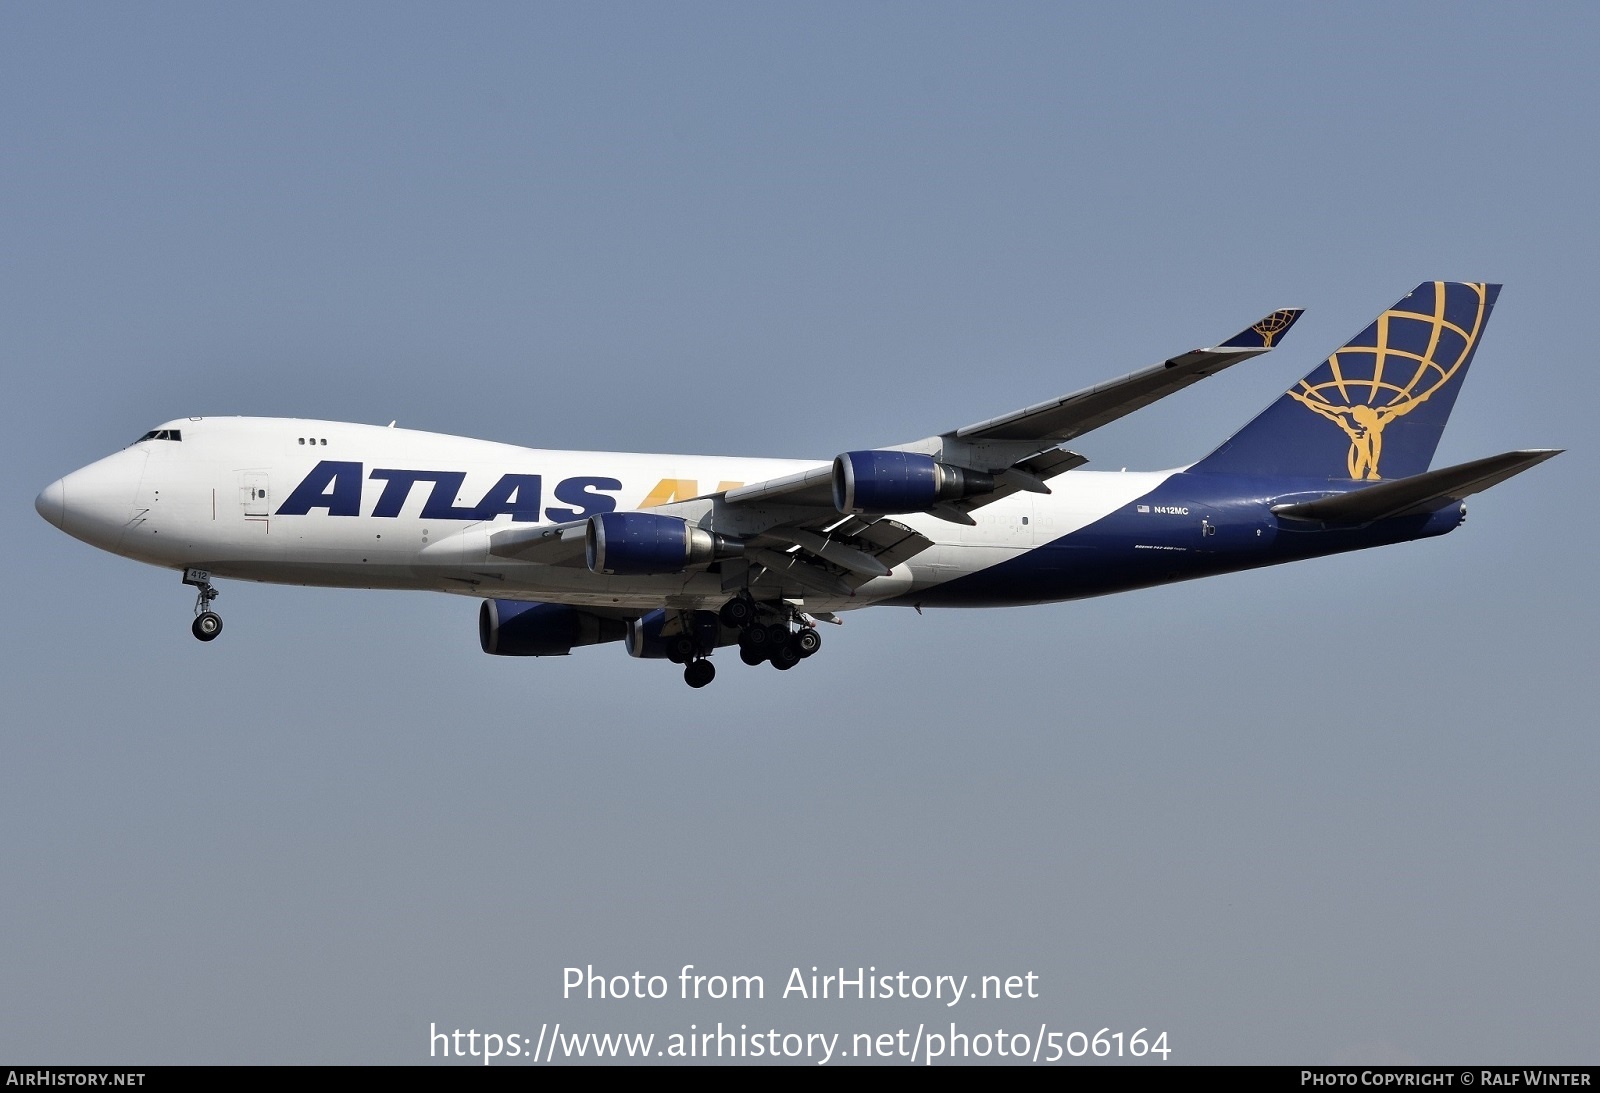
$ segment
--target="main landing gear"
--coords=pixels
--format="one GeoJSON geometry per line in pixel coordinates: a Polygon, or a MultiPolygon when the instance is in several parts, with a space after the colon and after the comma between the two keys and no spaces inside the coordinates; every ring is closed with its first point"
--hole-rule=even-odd
{"type": "Polygon", "coordinates": [[[787,670],[820,650],[822,640],[811,619],[786,605],[758,607],[752,600],[742,596],[729,601],[719,612],[719,619],[725,625],[739,629],[740,658],[747,665],[756,666],[767,660],[778,670],[787,670]]]}
{"type": "Polygon", "coordinates": [[[698,659],[688,663],[685,668],[684,673],[685,682],[692,688],[702,688],[711,682],[715,675],[715,667],[709,659],[698,659]]]}
{"type": "Polygon", "coordinates": [[[725,639],[727,629],[737,631],[740,658],[749,666],[769,662],[778,670],[788,670],[820,650],[822,639],[815,626],[815,620],[786,603],[758,602],[747,593],[742,593],[723,605],[714,620],[703,613],[681,615],[683,629],[662,639],[667,660],[684,666],[684,681],[692,688],[704,688],[715,678],[716,670],[709,658],[714,646],[725,639]]]}
{"type": "Polygon", "coordinates": [[[205,643],[213,640],[222,632],[223,621],[219,615],[211,609],[211,603],[221,594],[210,584],[208,571],[190,568],[184,571],[183,583],[197,588],[198,592],[194,610],[195,616],[191,629],[194,636],[205,643]]]}

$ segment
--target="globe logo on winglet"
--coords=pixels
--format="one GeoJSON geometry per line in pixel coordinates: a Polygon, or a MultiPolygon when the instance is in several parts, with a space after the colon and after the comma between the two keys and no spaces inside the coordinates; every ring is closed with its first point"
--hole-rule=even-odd
{"type": "Polygon", "coordinates": [[[1408,310],[1412,297],[1384,313],[1362,335],[1329,357],[1324,367],[1287,393],[1313,412],[1339,427],[1350,440],[1348,467],[1350,479],[1379,480],[1385,427],[1422,406],[1454,377],[1468,358],[1482,329],[1488,309],[1487,285],[1435,282],[1431,310],[1408,310]],[[1465,312],[1472,316],[1465,322],[1446,318],[1449,303],[1458,316],[1465,312]]]}
{"type": "Polygon", "coordinates": [[[1263,348],[1270,349],[1276,336],[1292,325],[1300,312],[1293,309],[1279,309],[1249,328],[1262,338],[1263,348]]]}

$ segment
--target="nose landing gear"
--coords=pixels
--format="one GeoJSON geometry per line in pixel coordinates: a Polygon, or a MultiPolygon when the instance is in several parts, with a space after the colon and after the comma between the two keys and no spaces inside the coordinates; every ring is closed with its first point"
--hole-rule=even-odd
{"type": "Polygon", "coordinates": [[[183,583],[197,588],[197,597],[194,610],[195,616],[191,630],[196,639],[206,642],[214,640],[222,631],[223,621],[217,613],[211,610],[211,603],[221,594],[210,584],[208,571],[190,568],[184,571],[183,583]]]}

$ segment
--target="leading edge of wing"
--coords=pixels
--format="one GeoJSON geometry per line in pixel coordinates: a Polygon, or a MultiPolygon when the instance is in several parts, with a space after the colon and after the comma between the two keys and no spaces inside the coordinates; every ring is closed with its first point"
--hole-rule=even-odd
{"type": "Polygon", "coordinates": [[[1303,313],[1303,309],[1278,309],[1215,347],[1196,349],[1127,375],[942,434],[942,439],[960,442],[993,442],[1034,444],[1034,452],[1071,440],[1242,361],[1270,351],[1303,313]]]}
{"type": "MultiPolygon", "coordinates": [[[[1020,462],[1143,407],[1234,364],[1270,351],[1303,313],[1303,309],[1278,309],[1216,346],[1193,350],[1141,371],[913,443],[887,446],[887,450],[919,451],[964,467],[1000,474],[1012,469],[1027,470],[1020,462]]],[[[823,507],[831,505],[831,464],[823,464],[782,477],[750,484],[726,492],[724,501],[733,505],[781,504],[823,507]]],[[[987,503],[1024,486],[1018,480],[978,503],[987,503]]],[[[1086,461],[1081,456],[1067,453],[1074,467],[1086,461]]],[[[1071,468],[1061,465],[1050,473],[1071,468]]]]}

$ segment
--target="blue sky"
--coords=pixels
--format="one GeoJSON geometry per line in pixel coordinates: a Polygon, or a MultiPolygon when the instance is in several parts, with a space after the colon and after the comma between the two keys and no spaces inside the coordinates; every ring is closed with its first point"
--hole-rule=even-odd
{"type": "Polygon", "coordinates": [[[55,5],[0,11],[0,338],[5,495],[15,568],[3,670],[9,712],[0,775],[0,1058],[33,1062],[425,1062],[428,1026],[670,1032],[721,1020],[786,1030],[889,1031],[911,1023],[1166,1029],[1179,1062],[1595,1061],[1596,747],[1585,683],[1595,667],[1593,340],[1596,12],[1587,5],[594,5],[55,5]],[[405,425],[543,447],[815,456],[922,436],[1110,377],[1227,335],[1276,306],[1310,309],[1282,349],[1081,440],[1096,469],[1173,467],[1203,454],[1419,280],[1494,280],[1507,284],[1437,457],[1441,465],[1516,447],[1567,447],[1569,453],[1473,501],[1467,525],[1449,538],[1083,603],[989,612],[874,611],[854,616],[800,672],[731,671],[703,693],[611,646],[553,661],[501,662],[478,651],[470,599],[227,584],[222,641],[194,643],[178,578],[70,541],[33,514],[38,489],[167,419],[193,414],[291,415],[405,425]],[[782,981],[792,966],[1040,975],[1040,998],[953,1013],[922,1003],[584,1003],[560,998],[564,966],[674,974],[682,964],[782,981]]]}

